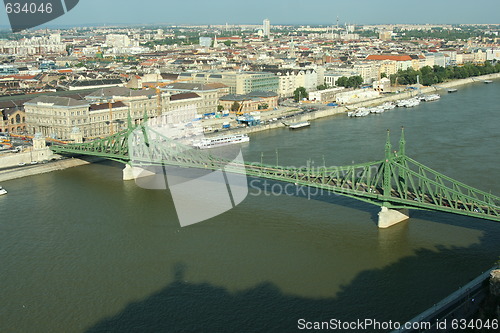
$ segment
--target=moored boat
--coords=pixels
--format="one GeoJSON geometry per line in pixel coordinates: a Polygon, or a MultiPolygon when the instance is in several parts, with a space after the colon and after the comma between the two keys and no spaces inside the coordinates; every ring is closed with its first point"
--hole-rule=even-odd
{"type": "Polygon", "coordinates": [[[250,138],[245,134],[238,134],[234,135],[230,135],[217,137],[208,138],[204,138],[200,140],[192,142],[193,147],[201,149],[205,149],[217,147],[246,142],[249,142],[250,138]]]}
{"type": "Polygon", "coordinates": [[[8,194],[7,193],[7,192],[1,185],[0,187],[0,195],[8,194]]]}
{"type": "Polygon", "coordinates": [[[366,108],[362,107],[362,108],[357,109],[354,116],[357,117],[362,117],[366,116],[370,114],[370,111],[366,108]]]}
{"type": "Polygon", "coordinates": [[[420,104],[420,99],[416,98],[413,98],[406,100],[406,102],[404,106],[407,107],[407,108],[416,106],[420,104]]]}
{"type": "Polygon", "coordinates": [[[299,122],[290,124],[289,127],[291,129],[297,129],[310,126],[310,122],[308,121],[302,121],[304,122],[299,122]]]}
{"type": "Polygon", "coordinates": [[[427,95],[423,96],[421,100],[425,101],[426,102],[438,100],[440,99],[440,95],[436,94],[429,94],[431,95],[427,95]]]}
{"type": "Polygon", "coordinates": [[[381,105],[381,106],[384,110],[388,111],[386,110],[391,110],[395,108],[397,106],[393,103],[391,102],[387,102],[381,105]]]}
{"type": "Polygon", "coordinates": [[[372,107],[368,109],[370,112],[371,113],[381,113],[385,111],[382,107],[372,107]]]}

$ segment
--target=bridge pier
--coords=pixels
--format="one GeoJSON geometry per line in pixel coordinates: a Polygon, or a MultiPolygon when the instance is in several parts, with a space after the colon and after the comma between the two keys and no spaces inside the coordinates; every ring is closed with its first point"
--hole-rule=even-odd
{"type": "Polygon", "coordinates": [[[409,213],[408,209],[390,209],[382,205],[381,210],[378,214],[378,228],[387,228],[409,218],[409,213]]]}
{"type": "Polygon", "coordinates": [[[126,164],[124,169],[123,170],[123,180],[127,181],[129,180],[133,180],[144,177],[154,176],[155,174],[154,172],[138,167],[134,166],[133,168],[130,164],[126,164]]]}
{"type": "Polygon", "coordinates": [[[127,181],[129,180],[133,180],[135,179],[133,169],[131,165],[130,164],[126,164],[124,169],[123,170],[123,180],[127,181]]]}

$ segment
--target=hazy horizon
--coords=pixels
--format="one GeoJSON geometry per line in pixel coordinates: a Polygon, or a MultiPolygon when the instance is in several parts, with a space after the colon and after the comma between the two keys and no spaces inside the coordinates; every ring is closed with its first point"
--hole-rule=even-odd
{"type": "MultiPolygon", "coordinates": [[[[473,6],[462,0],[423,0],[413,3],[390,0],[376,2],[367,0],[358,0],[355,7],[350,3],[328,0],[317,0],[313,2],[306,2],[294,0],[276,0],[270,1],[254,0],[251,4],[226,0],[211,2],[196,0],[187,3],[152,0],[141,2],[129,0],[80,0],[79,4],[72,10],[42,27],[71,27],[115,25],[222,25],[226,23],[233,25],[253,25],[262,24],[263,19],[268,18],[272,25],[331,25],[336,23],[338,16],[340,24],[348,23],[361,25],[390,24],[499,24],[500,0],[476,0],[473,6]]],[[[0,15],[0,26],[9,27],[7,16],[4,9],[0,15]]]]}

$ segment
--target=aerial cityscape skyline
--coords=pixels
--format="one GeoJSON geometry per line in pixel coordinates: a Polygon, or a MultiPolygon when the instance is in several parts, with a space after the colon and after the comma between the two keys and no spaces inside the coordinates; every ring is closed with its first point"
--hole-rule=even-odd
{"type": "Polygon", "coordinates": [[[461,328],[498,330],[500,319],[500,182],[496,181],[500,163],[498,100],[500,89],[500,44],[499,1],[485,1],[354,2],[316,1],[192,2],[63,0],[6,0],[0,19],[0,234],[2,294],[0,332],[284,332],[330,330],[354,330],[409,333],[461,328]]]}
{"type": "MultiPolygon", "coordinates": [[[[184,3],[173,2],[167,3],[158,0],[148,1],[147,7],[140,2],[128,0],[120,1],[120,5],[115,1],[84,0],[73,10],[50,22],[46,26],[118,25],[127,24],[137,25],[168,24],[259,24],[266,17],[275,25],[298,25],[302,24],[317,25],[328,25],[335,24],[338,16],[340,23],[361,24],[388,24],[392,23],[425,24],[499,24],[496,13],[500,12],[500,2],[488,0],[477,0],[473,6],[462,1],[437,1],[424,0],[411,6],[392,0],[382,2],[358,1],[359,6],[354,7],[349,3],[320,0],[308,4],[295,0],[266,2],[268,1],[256,0],[250,6],[225,0],[215,2],[193,1],[196,5],[187,9],[184,3]]],[[[0,14],[0,27],[7,27],[8,20],[4,9],[0,14]]]]}

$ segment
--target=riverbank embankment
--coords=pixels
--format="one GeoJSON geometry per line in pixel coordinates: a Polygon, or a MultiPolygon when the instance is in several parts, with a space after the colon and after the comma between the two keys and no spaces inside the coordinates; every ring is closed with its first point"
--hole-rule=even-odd
{"type": "MultiPolygon", "coordinates": [[[[491,74],[463,79],[454,80],[442,83],[437,86],[424,87],[418,90],[412,90],[395,93],[381,95],[375,98],[351,104],[343,105],[305,113],[286,118],[286,123],[291,123],[295,122],[308,121],[343,114],[350,110],[356,109],[362,107],[368,107],[380,105],[387,102],[394,102],[398,100],[411,98],[419,94],[447,92],[444,89],[452,88],[473,83],[477,83],[486,80],[500,79],[500,73],[491,74]]],[[[249,134],[283,127],[287,126],[283,122],[279,120],[270,123],[268,119],[264,119],[268,121],[264,124],[255,126],[239,128],[233,128],[228,130],[224,130],[223,133],[230,134],[249,134]]],[[[217,136],[221,135],[221,131],[213,133],[207,133],[206,136],[217,136]]]]}
{"type": "Polygon", "coordinates": [[[75,158],[63,159],[41,164],[20,166],[6,169],[0,170],[0,182],[41,174],[56,171],[88,164],[96,162],[103,159],[101,158],[92,158],[94,157],[85,159],[79,158],[75,158]]]}
{"type": "Polygon", "coordinates": [[[485,302],[492,294],[493,287],[495,283],[498,290],[498,280],[499,272],[495,267],[481,274],[473,280],[414,318],[407,323],[413,323],[408,328],[404,327],[393,331],[393,333],[402,333],[419,332],[418,326],[419,322],[429,324],[433,327],[426,327],[426,331],[440,331],[438,330],[448,331],[453,322],[457,323],[460,320],[468,320],[485,308],[485,302]]]}

